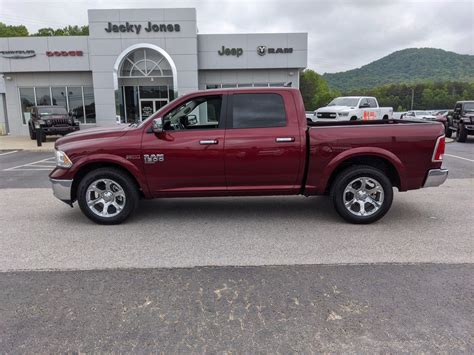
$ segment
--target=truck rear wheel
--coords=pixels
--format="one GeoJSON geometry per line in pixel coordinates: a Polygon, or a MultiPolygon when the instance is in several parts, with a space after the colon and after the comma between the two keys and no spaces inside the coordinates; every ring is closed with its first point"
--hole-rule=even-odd
{"type": "Polygon", "coordinates": [[[135,209],[138,203],[139,198],[138,189],[134,181],[125,173],[117,169],[102,168],[89,172],[79,183],[77,195],[79,205],[82,211],[88,218],[97,223],[102,224],[118,224],[124,221],[135,209]]]}
{"type": "Polygon", "coordinates": [[[467,138],[467,132],[463,124],[459,124],[458,127],[456,135],[456,141],[459,142],[466,142],[467,138]]]}
{"type": "Polygon", "coordinates": [[[393,187],[388,177],[380,170],[370,166],[359,165],[349,168],[341,172],[335,179],[331,188],[331,197],[336,210],[340,216],[351,223],[360,224],[366,224],[374,222],[381,218],[387,213],[391,206],[393,198],[393,187]]]}

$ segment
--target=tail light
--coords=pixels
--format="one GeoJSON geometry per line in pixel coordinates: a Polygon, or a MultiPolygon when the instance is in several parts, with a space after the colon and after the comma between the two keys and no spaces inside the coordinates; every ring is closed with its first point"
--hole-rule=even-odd
{"type": "Polygon", "coordinates": [[[445,151],[445,135],[438,137],[435,146],[432,159],[432,162],[442,162],[445,151]]]}

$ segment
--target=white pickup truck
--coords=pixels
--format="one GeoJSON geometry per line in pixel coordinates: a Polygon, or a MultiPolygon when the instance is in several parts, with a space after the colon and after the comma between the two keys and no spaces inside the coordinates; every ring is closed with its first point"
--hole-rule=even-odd
{"type": "Polygon", "coordinates": [[[391,119],[393,115],[393,108],[389,107],[379,107],[377,99],[372,97],[346,96],[348,97],[339,97],[334,99],[325,107],[321,107],[314,112],[313,121],[338,120],[363,120],[386,119],[391,119]]]}

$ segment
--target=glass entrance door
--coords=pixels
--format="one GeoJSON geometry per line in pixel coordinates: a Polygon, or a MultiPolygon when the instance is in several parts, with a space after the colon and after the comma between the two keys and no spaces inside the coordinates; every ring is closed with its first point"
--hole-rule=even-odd
{"type": "Polygon", "coordinates": [[[157,111],[162,107],[168,103],[168,99],[140,99],[140,120],[142,121],[144,120],[153,114],[157,111]]]}

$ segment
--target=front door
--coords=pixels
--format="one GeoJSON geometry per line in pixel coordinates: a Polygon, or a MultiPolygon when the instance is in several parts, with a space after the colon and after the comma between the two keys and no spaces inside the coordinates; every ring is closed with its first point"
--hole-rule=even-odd
{"type": "Polygon", "coordinates": [[[155,197],[171,195],[192,196],[206,195],[211,193],[224,194],[226,190],[226,184],[224,164],[224,131],[223,95],[216,95],[204,94],[190,99],[179,104],[163,115],[164,131],[158,134],[152,133],[144,133],[142,144],[142,150],[144,157],[144,167],[150,189],[155,197]],[[151,157],[155,159],[145,159],[151,157]]]}
{"type": "Polygon", "coordinates": [[[150,116],[155,112],[168,103],[168,99],[141,99],[139,104],[140,114],[140,120],[142,121],[149,117],[150,116]]]}

